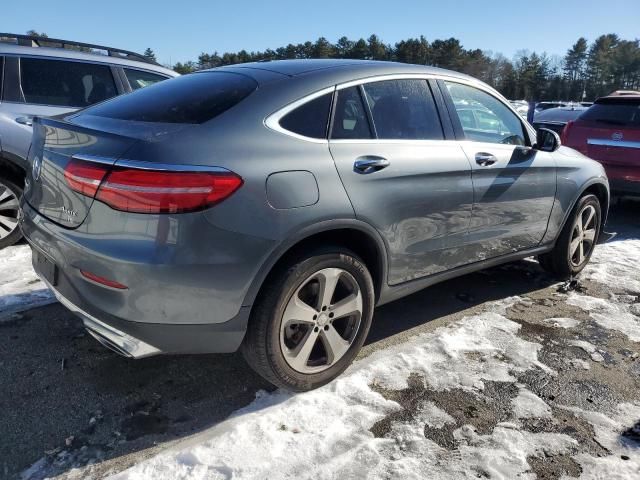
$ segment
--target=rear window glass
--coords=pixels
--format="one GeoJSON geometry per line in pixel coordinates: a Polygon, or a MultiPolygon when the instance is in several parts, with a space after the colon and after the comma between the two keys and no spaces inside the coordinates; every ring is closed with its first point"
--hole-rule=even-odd
{"type": "Polygon", "coordinates": [[[279,121],[282,128],[303,136],[313,138],[322,139],[326,138],[327,128],[332,98],[332,94],[330,93],[307,102],[304,104],[287,114],[279,121]]]}
{"type": "Polygon", "coordinates": [[[169,80],[163,81],[88,109],[83,112],[92,115],[116,119],[145,122],[200,124],[216,117],[236,105],[257,89],[257,82],[247,76],[228,72],[207,72],[191,74],[169,80]]]}
{"type": "Polygon", "coordinates": [[[591,121],[610,125],[621,126],[631,126],[640,127],[640,103],[630,102],[609,102],[605,103],[597,103],[592,106],[580,116],[580,120],[591,121]]]}

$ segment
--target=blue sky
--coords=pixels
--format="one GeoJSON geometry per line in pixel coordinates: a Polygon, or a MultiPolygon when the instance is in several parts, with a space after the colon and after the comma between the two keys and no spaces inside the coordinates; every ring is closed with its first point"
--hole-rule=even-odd
{"type": "Polygon", "coordinates": [[[530,2],[475,0],[448,1],[414,0],[321,1],[317,2],[286,0],[253,1],[241,0],[227,1],[207,0],[175,1],[109,0],[104,2],[65,0],[58,2],[47,0],[5,0],[0,17],[0,31],[22,33],[29,29],[43,31],[54,37],[107,45],[137,51],[152,47],[161,63],[195,60],[200,52],[251,50],[261,50],[323,37],[335,42],[342,34],[354,39],[376,33],[387,43],[422,34],[429,39],[458,37],[466,48],[479,48],[512,56],[519,50],[524,49],[563,55],[578,37],[583,36],[590,40],[604,33],[618,33],[622,38],[634,39],[640,36],[640,0],[534,0],[530,2]]]}

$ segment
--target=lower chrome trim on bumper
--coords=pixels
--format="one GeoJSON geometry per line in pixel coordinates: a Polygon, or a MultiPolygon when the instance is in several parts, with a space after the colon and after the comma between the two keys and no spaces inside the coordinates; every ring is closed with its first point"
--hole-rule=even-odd
{"type": "Polygon", "coordinates": [[[96,318],[80,308],[65,297],[48,282],[44,278],[40,277],[47,286],[54,294],[60,303],[82,319],[83,322],[90,334],[106,347],[111,349],[122,355],[137,359],[162,353],[159,349],[110,326],[96,318]]]}
{"type": "Polygon", "coordinates": [[[640,149],[640,142],[636,141],[617,140],[611,139],[607,139],[589,138],[586,143],[590,145],[611,147],[620,148],[625,148],[640,149]]]}

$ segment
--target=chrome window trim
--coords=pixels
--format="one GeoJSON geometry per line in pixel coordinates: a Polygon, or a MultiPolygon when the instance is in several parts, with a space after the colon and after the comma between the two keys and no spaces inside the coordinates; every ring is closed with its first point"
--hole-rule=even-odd
{"type": "Polygon", "coordinates": [[[201,165],[173,164],[158,163],[127,159],[121,159],[83,154],[77,154],[72,156],[73,159],[108,165],[133,168],[143,170],[182,172],[200,172],[223,173],[232,173],[227,169],[222,167],[201,165]]]}
{"type": "Polygon", "coordinates": [[[589,138],[586,143],[590,145],[612,147],[625,148],[640,149],[640,142],[636,141],[617,140],[609,139],[605,139],[589,138]]]}
{"type": "Polygon", "coordinates": [[[160,171],[185,172],[200,172],[223,173],[232,173],[228,169],[216,166],[195,165],[179,164],[167,164],[125,159],[121,159],[116,162],[114,166],[120,166],[138,169],[160,171]]]}
{"type": "MultiPolygon", "coordinates": [[[[325,144],[337,142],[342,143],[388,143],[390,140],[372,139],[338,139],[334,140],[310,138],[287,130],[280,126],[279,121],[287,114],[296,108],[327,93],[336,92],[350,87],[388,80],[418,79],[431,80],[442,80],[467,85],[478,89],[492,96],[508,108],[519,120],[532,137],[536,137],[535,129],[527,122],[499,92],[479,80],[471,78],[463,78],[453,75],[430,73],[400,73],[398,74],[385,74],[352,80],[334,86],[328,87],[303,97],[289,104],[266,117],[264,121],[265,126],[272,130],[285,135],[312,143],[325,144]]],[[[409,142],[420,142],[426,140],[395,140],[402,143],[409,142]]],[[[450,142],[456,140],[444,140],[450,142]]]]}
{"type": "Polygon", "coordinates": [[[330,144],[398,144],[420,146],[420,145],[427,146],[441,146],[452,145],[452,141],[443,139],[334,139],[330,140],[330,144]]]}
{"type": "Polygon", "coordinates": [[[75,154],[70,158],[79,160],[84,161],[109,165],[113,165],[117,160],[117,158],[99,156],[86,154],[75,154]]]}
{"type": "Polygon", "coordinates": [[[283,117],[292,111],[308,102],[327,94],[335,91],[336,86],[331,86],[313,93],[293,102],[278,110],[267,117],[264,121],[266,127],[279,133],[303,140],[313,143],[324,144],[328,143],[327,139],[320,139],[304,136],[283,128],[279,122],[283,117]]]}

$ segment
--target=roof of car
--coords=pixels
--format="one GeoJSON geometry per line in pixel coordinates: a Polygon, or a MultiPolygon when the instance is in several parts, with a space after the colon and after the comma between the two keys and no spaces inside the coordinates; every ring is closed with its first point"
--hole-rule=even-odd
{"type": "Polygon", "coordinates": [[[613,92],[609,95],[598,98],[595,103],[627,103],[627,102],[636,104],[640,102],[640,92],[631,90],[619,90],[613,92]]]}
{"type": "Polygon", "coordinates": [[[278,73],[292,77],[309,73],[335,69],[346,70],[353,72],[372,74],[419,73],[427,73],[459,77],[477,81],[478,80],[461,73],[434,67],[386,61],[344,59],[297,59],[295,60],[278,60],[254,62],[232,65],[222,68],[242,68],[262,70],[278,73]]]}
{"type": "Polygon", "coordinates": [[[127,67],[133,67],[165,74],[171,76],[179,76],[176,72],[161,66],[151,63],[124,58],[114,55],[107,55],[95,53],[84,52],[67,48],[51,47],[37,47],[18,45],[0,41],[0,55],[8,55],[31,56],[78,60],[105,63],[127,67]]]}
{"type": "Polygon", "coordinates": [[[561,122],[565,122],[577,118],[580,114],[588,109],[588,107],[575,105],[571,106],[557,107],[538,112],[537,112],[534,118],[534,122],[541,122],[545,121],[552,122],[556,121],[561,122]]]}

